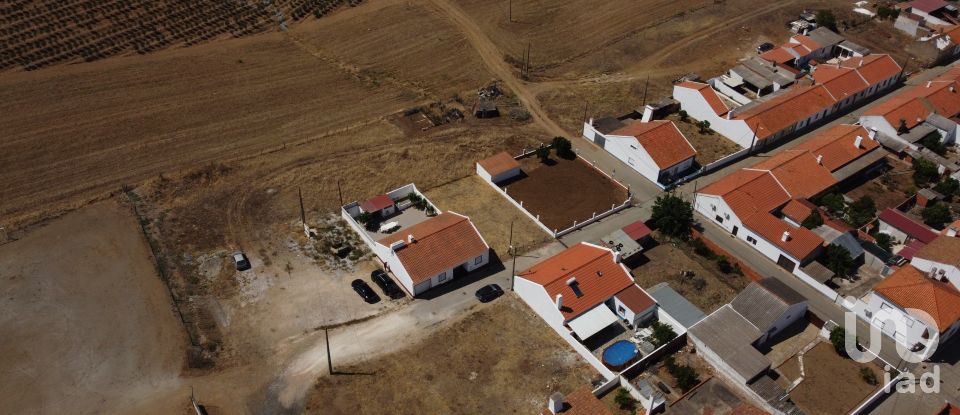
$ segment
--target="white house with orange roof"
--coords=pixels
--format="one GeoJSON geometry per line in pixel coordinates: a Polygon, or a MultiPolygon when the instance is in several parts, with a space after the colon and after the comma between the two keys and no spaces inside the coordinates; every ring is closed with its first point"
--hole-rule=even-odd
{"type": "Polygon", "coordinates": [[[943,142],[950,144],[956,142],[960,120],[960,66],[954,66],[936,78],[910,87],[883,102],[868,109],[860,116],[860,124],[868,128],[892,138],[898,137],[911,145],[929,132],[936,131],[940,133],[943,142]]]}
{"type": "MultiPolygon", "coordinates": [[[[614,373],[604,366],[583,343],[614,325],[623,323],[635,328],[657,315],[656,303],[643,289],[636,285],[630,272],[621,262],[617,253],[605,247],[583,242],[555,255],[524,271],[515,276],[514,290],[523,301],[582,356],[610,380],[614,373]]],[[[678,333],[685,331],[683,327],[673,329],[678,333]]]]}
{"type": "Polygon", "coordinates": [[[849,59],[835,65],[819,65],[814,72],[815,85],[799,85],[770,94],[747,105],[737,106],[735,100],[722,98],[722,94],[709,84],[687,81],[674,85],[673,98],[680,102],[682,109],[695,119],[710,122],[710,128],[745,148],[763,147],[795,132],[804,130],[828,120],[835,113],[883,92],[894,86],[902,78],[902,68],[888,55],[869,55],[849,59]],[[817,80],[821,67],[825,69],[817,80]]]}
{"type": "Polygon", "coordinates": [[[938,335],[938,343],[942,344],[953,336],[960,327],[960,293],[954,285],[934,274],[920,270],[908,264],[893,273],[875,286],[872,291],[857,306],[856,312],[859,316],[908,349],[921,354],[931,349],[925,346],[938,335]]]}
{"type": "Polygon", "coordinates": [[[934,41],[937,48],[940,52],[940,60],[948,60],[954,57],[960,56],[960,25],[954,25],[941,29],[937,34],[937,36],[934,41]]]}
{"type": "Polygon", "coordinates": [[[960,290],[960,238],[958,234],[960,221],[945,229],[944,233],[940,235],[919,249],[912,257],[911,264],[919,270],[934,274],[939,278],[944,278],[960,290]]]}
{"type": "Polygon", "coordinates": [[[614,130],[605,132],[595,127],[592,118],[583,126],[583,136],[596,144],[658,186],[663,187],[694,167],[696,151],[672,121],[654,120],[626,123],[614,130]]]}

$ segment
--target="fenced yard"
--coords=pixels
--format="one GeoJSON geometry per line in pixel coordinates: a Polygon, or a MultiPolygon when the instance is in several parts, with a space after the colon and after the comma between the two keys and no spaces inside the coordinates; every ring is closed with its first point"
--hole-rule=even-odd
{"type": "Polygon", "coordinates": [[[608,177],[580,158],[569,160],[553,157],[545,164],[535,157],[527,157],[519,160],[523,174],[517,178],[499,184],[509,196],[537,218],[548,228],[555,231],[561,231],[623,204],[628,198],[628,193],[626,188],[608,177]]]}
{"type": "MultiPolygon", "coordinates": [[[[837,354],[830,343],[822,342],[804,354],[802,359],[803,379],[797,387],[789,393],[795,404],[806,413],[812,415],[823,414],[848,413],[881,387],[884,380],[883,372],[873,363],[861,364],[837,354]],[[872,372],[878,384],[871,384],[864,380],[861,370],[872,372]]],[[[800,362],[796,355],[777,369],[785,378],[786,383],[800,378],[800,362]]]]}

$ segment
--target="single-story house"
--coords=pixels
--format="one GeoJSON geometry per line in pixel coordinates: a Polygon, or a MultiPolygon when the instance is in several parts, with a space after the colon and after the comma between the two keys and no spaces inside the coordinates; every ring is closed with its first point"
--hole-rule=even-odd
{"type": "Polygon", "coordinates": [[[950,144],[956,142],[958,132],[957,119],[960,113],[960,66],[955,66],[928,82],[923,82],[909,87],[865,111],[859,118],[860,124],[867,128],[895,138],[905,136],[916,128],[926,128],[940,133],[942,142],[950,144]]]}
{"type": "Polygon", "coordinates": [[[478,175],[492,183],[499,183],[520,175],[521,171],[519,162],[513,157],[506,152],[501,152],[495,155],[477,162],[476,170],[478,175]]]}
{"type": "MultiPolygon", "coordinates": [[[[665,311],[667,318],[671,319],[674,326],[681,326],[688,329],[707,316],[701,310],[680,294],[671,288],[668,283],[662,282],[647,290],[648,294],[657,302],[659,309],[665,311]]],[[[665,319],[665,314],[659,314],[659,319],[665,319]]]]}
{"type": "Polygon", "coordinates": [[[387,217],[393,214],[397,211],[396,202],[389,196],[385,194],[381,194],[360,203],[360,207],[361,211],[372,215],[375,214],[381,217],[387,217]]]}
{"type": "Polygon", "coordinates": [[[771,361],[758,350],[799,319],[804,318],[807,307],[806,299],[780,281],[772,278],[768,278],[752,283],[729,304],[723,306],[691,328],[688,333],[688,338],[695,347],[700,355],[723,375],[742,385],[749,384],[765,373],[770,367],[771,361]]]}
{"type": "Polygon", "coordinates": [[[879,224],[879,231],[889,235],[901,242],[905,242],[909,239],[917,240],[924,244],[932,242],[937,236],[936,232],[924,225],[907,216],[898,210],[891,208],[887,208],[879,214],[878,218],[879,224]]]}
{"type": "Polygon", "coordinates": [[[654,120],[626,123],[618,129],[605,133],[593,127],[593,119],[584,124],[583,135],[652,182],[663,185],[668,184],[693,167],[696,151],[672,121],[654,120]]]}
{"type": "Polygon", "coordinates": [[[374,246],[374,251],[384,264],[385,268],[396,276],[401,285],[414,296],[421,294],[432,288],[451,281],[460,274],[471,272],[489,263],[489,247],[469,218],[454,212],[447,211],[380,240],[374,246]]]}
{"type": "Polygon", "coordinates": [[[567,249],[518,274],[515,278],[515,291],[547,324],[569,341],[576,339],[583,341],[621,320],[635,328],[655,315],[656,303],[643,289],[636,285],[629,271],[620,261],[619,255],[611,249],[584,242],[567,249]]]}
{"type": "Polygon", "coordinates": [[[960,291],[950,282],[943,281],[908,264],[902,267],[876,285],[866,301],[865,309],[861,311],[863,317],[885,334],[913,351],[920,352],[925,351],[924,344],[938,335],[940,345],[951,338],[960,326],[960,291]]]}
{"type": "Polygon", "coordinates": [[[940,51],[938,59],[943,62],[947,62],[960,55],[960,25],[953,25],[939,30],[934,40],[936,48],[940,51]]]}

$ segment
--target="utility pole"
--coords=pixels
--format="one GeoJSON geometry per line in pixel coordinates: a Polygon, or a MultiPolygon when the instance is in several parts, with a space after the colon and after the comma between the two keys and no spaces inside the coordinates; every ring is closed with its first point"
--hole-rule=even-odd
{"type": "Polygon", "coordinates": [[[524,67],[524,79],[527,79],[529,76],[529,72],[530,50],[530,43],[528,42],[526,51],[526,55],[524,67]]]}
{"type": "Polygon", "coordinates": [[[644,106],[644,108],[646,104],[647,92],[649,84],[649,75],[648,75],[645,82],[644,90],[642,100],[642,106],[644,106]]]}
{"type": "Polygon", "coordinates": [[[328,366],[328,372],[330,375],[334,375],[333,369],[329,339],[328,333],[328,329],[324,329],[326,350],[328,366]]]}
{"type": "Polygon", "coordinates": [[[515,250],[512,244],[513,230],[514,220],[511,221],[509,239],[508,250],[511,255],[512,263],[512,268],[510,278],[510,287],[511,291],[514,291],[515,272],[516,264],[516,259],[515,250]]]}
{"type": "Polygon", "coordinates": [[[301,187],[298,186],[298,193],[300,209],[301,223],[303,225],[305,225],[305,212],[303,200],[302,195],[302,191],[301,187]]]}
{"type": "Polygon", "coordinates": [[[512,17],[512,0],[509,0],[508,13],[508,18],[509,22],[513,22],[512,17]]]}
{"type": "Polygon", "coordinates": [[[588,106],[589,102],[585,100],[584,105],[584,112],[582,120],[585,124],[587,122],[588,106]]]}
{"type": "Polygon", "coordinates": [[[340,206],[342,206],[344,205],[341,187],[339,178],[337,181],[338,193],[340,202],[340,206]]]}

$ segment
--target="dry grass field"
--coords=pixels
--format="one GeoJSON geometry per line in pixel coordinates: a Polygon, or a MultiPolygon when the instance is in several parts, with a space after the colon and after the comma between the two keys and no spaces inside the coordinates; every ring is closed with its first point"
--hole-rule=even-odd
{"type": "Polygon", "coordinates": [[[311,414],[380,414],[385,407],[398,414],[437,413],[459,413],[522,414],[537,413],[545,407],[548,396],[555,391],[568,392],[590,383],[596,372],[517,298],[512,295],[506,295],[460,321],[438,331],[419,344],[379,359],[336,369],[352,375],[325,376],[317,381],[305,412],[311,414]]]}
{"type": "Polygon", "coordinates": [[[840,413],[848,412],[853,409],[873,392],[881,387],[877,385],[870,385],[863,380],[860,373],[861,367],[871,370],[879,381],[883,380],[883,373],[874,363],[860,364],[848,358],[839,356],[829,343],[821,343],[805,354],[803,361],[805,375],[804,380],[789,394],[797,406],[806,413],[813,415],[840,413]]]}

